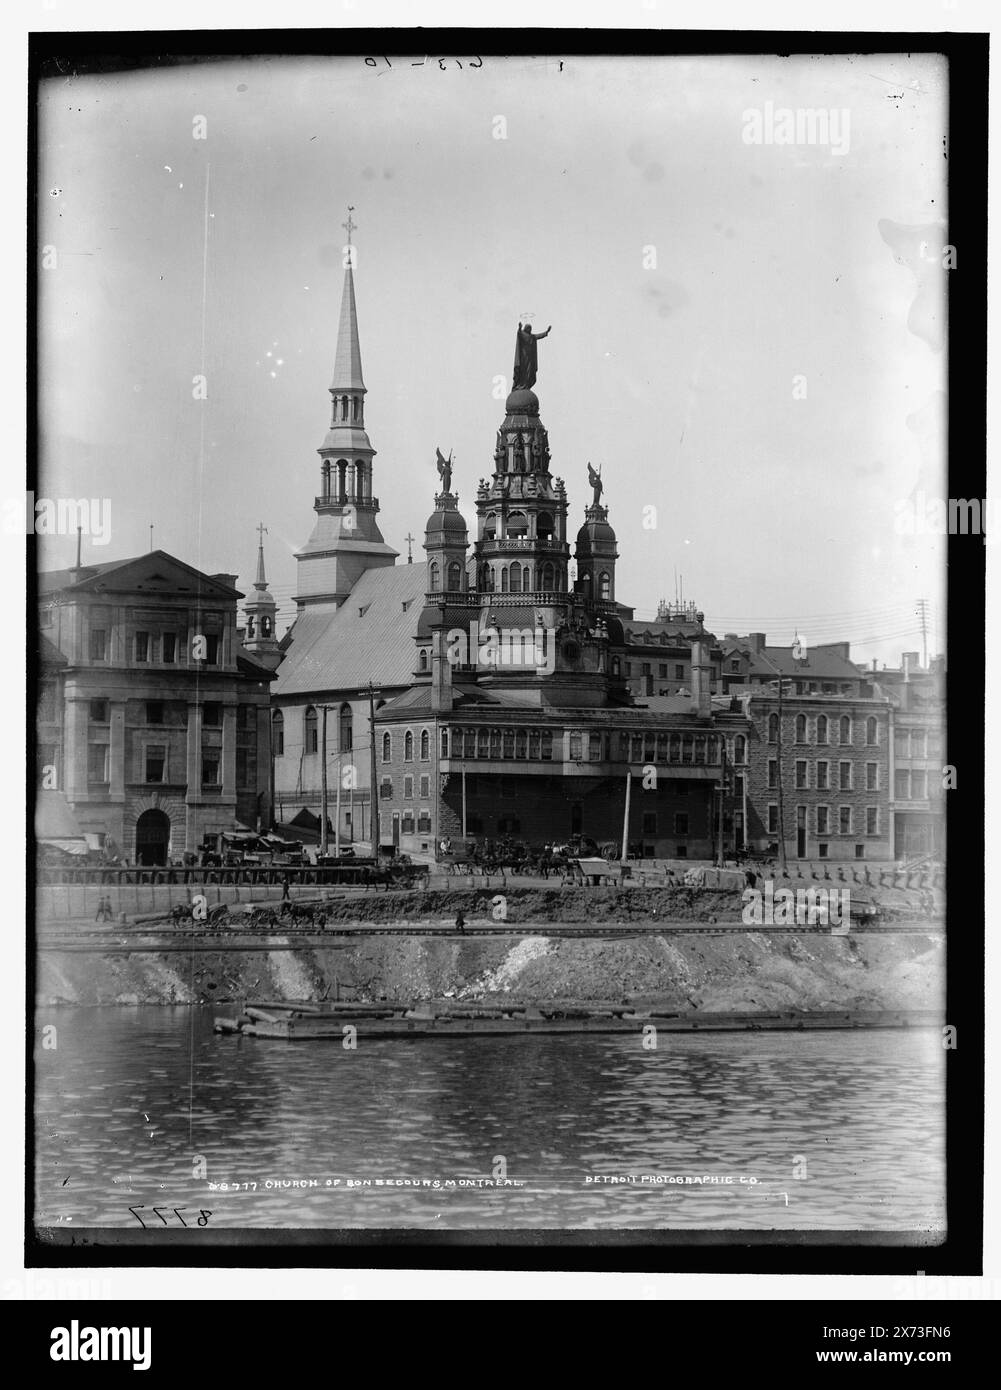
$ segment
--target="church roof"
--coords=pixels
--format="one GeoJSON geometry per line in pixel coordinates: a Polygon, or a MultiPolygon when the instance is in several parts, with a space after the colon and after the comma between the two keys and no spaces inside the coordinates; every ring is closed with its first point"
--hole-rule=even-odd
{"type": "Polygon", "coordinates": [[[426,574],[425,565],[414,564],[371,569],[364,572],[344,602],[334,613],[307,610],[296,619],[291,643],[273,689],[277,699],[343,689],[356,689],[366,685],[409,686],[415,663],[414,638],[423,609],[426,574]]]}

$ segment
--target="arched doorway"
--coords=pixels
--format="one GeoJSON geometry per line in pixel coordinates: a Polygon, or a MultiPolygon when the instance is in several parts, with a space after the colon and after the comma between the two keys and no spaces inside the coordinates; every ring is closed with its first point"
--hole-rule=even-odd
{"type": "Polygon", "coordinates": [[[136,864],[144,866],[153,866],[166,865],[170,834],[170,821],[165,813],[156,809],[151,809],[142,813],[136,822],[136,841],[135,852],[136,864]]]}

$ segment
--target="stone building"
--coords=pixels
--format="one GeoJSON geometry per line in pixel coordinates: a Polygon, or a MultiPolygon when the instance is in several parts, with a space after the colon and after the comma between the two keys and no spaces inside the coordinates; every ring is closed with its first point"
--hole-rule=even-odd
{"type": "Polygon", "coordinates": [[[41,646],[38,737],[40,787],[62,790],[83,831],[107,836],[130,861],[158,864],[197,848],[205,834],[242,827],[254,829],[270,824],[270,670],[244,649],[238,638],[235,575],[207,575],[159,550],[131,559],[84,565],[39,575],[41,646]]]}

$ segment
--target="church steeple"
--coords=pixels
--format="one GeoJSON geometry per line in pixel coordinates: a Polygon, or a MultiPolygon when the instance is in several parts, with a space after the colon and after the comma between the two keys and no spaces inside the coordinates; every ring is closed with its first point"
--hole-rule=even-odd
{"type": "Polygon", "coordinates": [[[253,586],[255,591],[245,603],[244,608],[245,623],[243,645],[245,650],[254,656],[261,664],[275,669],[280,659],[279,647],[276,632],[276,619],[277,605],[267,586],[263,548],[263,535],[268,531],[262,522],[258,527],[259,540],[256,576],[253,586]]]}
{"type": "Polygon", "coordinates": [[[309,542],[296,556],[300,564],[297,604],[300,610],[322,604],[336,608],[345,598],[366,568],[393,564],[398,553],[385,543],[375,519],[380,507],[373,491],[373,462],[375,454],[365,427],[364,404],[366,393],[362,372],[354,280],[355,250],[350,240],[354,225],[350,207],[346,228],[350,239],[344,250],[344,275],[333,379],[329,388],[332,404],[330,426],[318,451],[321,461],[320,490],[313,503],[318,518],[309,542]]]}

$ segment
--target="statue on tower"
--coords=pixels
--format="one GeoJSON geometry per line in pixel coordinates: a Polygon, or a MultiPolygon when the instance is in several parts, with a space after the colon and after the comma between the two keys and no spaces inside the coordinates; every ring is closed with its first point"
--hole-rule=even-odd
{"type": "Polygon", "coordinates": [[[551,333],[551,324],[544,332],[537,334],[533,333],[531,324],[519,322],[517,335],[512,384],[512,390],[531,389],[537,380],[538,364],[538,355],[537,342],[551,333]]]}
{"type": "Polygon", "coordinates": [[[600,474],[600,466],[596,472],[589,460],[588,465],[588,480],[593,489],[592,507],[600,505],[600,500],[603,490],[603,486],[600,474]]]}
{"type": "Polygon", "coordinates": [[[439,448],[436,445],[437,469],[442,481],[442,493],[451,493],[452,469],[452,453],[451,449],[447,461],[443,456],[439,448]]]}

